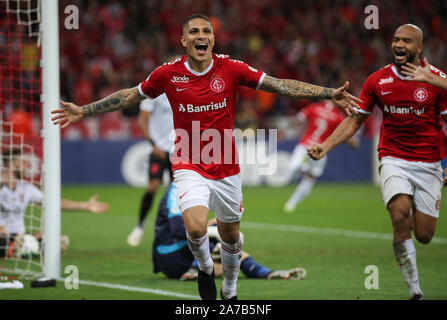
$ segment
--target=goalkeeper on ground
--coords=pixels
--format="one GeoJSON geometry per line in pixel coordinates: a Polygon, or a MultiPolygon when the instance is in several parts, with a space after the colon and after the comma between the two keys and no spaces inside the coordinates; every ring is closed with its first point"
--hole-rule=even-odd
{"type": "MultiPolygon", "coordinates": [[[[196,280],[198,273],[198,267],[197,262],[190,251],[187,243],[186,232],[181,212],[179,208],[179,202],[176,190],[176,186],[173,181],[165,192],[159,206],[155,224],[155,238],[153,244],[152,256],[154,271],[156,273],[162,271],[168,278],[177,278],[181,280],[196,280]]],[[[257,262],[247,252],[242,252],[241,263],[241,270],[247,277],[269,279],[285,279],[302,280],[306,275],[306,270],[303,268],[297,268],[286,270],[273,271],[257,262]]],[[[220,238],[215,225],[215,219],[211,219],[208,224],[208,230],[210,241],[210,251],[214,260],[215,276],[222,276],[222,265],[220,259],[220,238]]]]}
{"type": "MultiPolygon", "coordinates": [[[[40,204],[43,196],[42,191],[34,185],[26,181],[21,179],[22,155],[20,149],[7,149],[2,154],[2,163],[0,181],[0,258],[4,258],[8,255],[8,251],[12,254],[11,246],[13,246],[17,235],[23,235],[25,232],[25,216],[26,210],[29,204],[40,204]]],[[[109,204],[97,201],[98,195],[94,195],[87,202],[76,201],[65,199],[61,199],[61,210],[83,210],[98,214],[103,213],[109,209],[109,204]]],[[[42,237],[41,231],[32,233],[34,237],[40,241],[42,237]]],[[[62,249],[68,243],[68,239],[62,242],[62,249]]]]}

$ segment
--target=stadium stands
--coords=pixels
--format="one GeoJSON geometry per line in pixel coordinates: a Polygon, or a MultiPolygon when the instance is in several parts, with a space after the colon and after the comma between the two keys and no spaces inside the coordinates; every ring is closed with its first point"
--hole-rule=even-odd
{"type": "MultiPolygon", "coordinates": [[[[148,73],[160,64],[163,56],[183,53],[179,38],[181,31],[181,22],[191,13],[202,11],[211,17],[215,27],[216,39],[215,52],[230,54],[274,76],[294,78],[327,86],[338,86],[348,79],[351,83],[350,91],[358,95],[363,82],[369,74],[390,61],[388,48],[394,29],[402,23],[411,22],[422,27],[426,35],[424,53],[432,64],[446,71],[447,34],[442,31],[446,29],[447,3],[442,1],[418,1],[409,6],[407,0],[383,1],[378,5],[380,17],[378,30],[368,30],[363,26],[366,15],[363,10],[371,1],[280,1],[257,0],[194,1],[159,0],[141,1],[94,1],[78,0],[73,3],[79,7],[79,30],[66,30],[61,20],[61,75],[62,97],[80,104],[99,99],[113,89],[134,86],[147,77],[148,73]]],[[[304,102],[276,97],[272,98],[241,91],[240,102],[253,108],[250,121],[244,116],[244,121],[263,127],[270,125],[270,116],[277,114],[293,114],[304,106],[304,102]]],[[[137,106],[123,112],[124,116],[134,117],[138,111],[137,106]]],[[[74,2],[63,0],[60,5],[61,10],[74,2]]]]}

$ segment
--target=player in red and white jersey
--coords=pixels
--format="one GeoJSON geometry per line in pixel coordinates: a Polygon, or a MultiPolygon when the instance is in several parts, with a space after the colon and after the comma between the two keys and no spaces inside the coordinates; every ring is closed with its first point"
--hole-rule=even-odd
{"type": "Polygon", "coordinates": [[[238,86],[242,85],[282,95],[290,98],[311,99],[331,99],[348,113],[357,105],[358,99],[347,92],[348,82],[342,87],[335,89],[321,87],[294,80],[277,79],[255,69],[240,61],[234,60],[226,56],[213,54],[214,38],[213,29],[209,18],[202,14],[196,14],[187,18],[183,24],[182,44],[186,50],[186,56],[163,65],[152,72],[148,78],[136,87],[119,91],[99,101],[83,106],[62,102],[63,108],[52,111],[56,116],[52,118],[55,124],[60,124],[62,128],[80,120],[86,115],[99,114],[129,107],[148,97],[153,98],[165,93],[172,107],[176,137],[174,153],[171,157],[172,166],[183,218],[185,223],[189,248],[198,262],[199,267],[198,286],[200,296],[204,299],[217,299],[217,290],[215,285],[213,262],[208,248],[209,240],[207,233],[208,209],[215,210],[218,228],[222,241],[221,252],[224,277],[221,293],[222,299],[237,299],[236,286],[240,265],[241,245],[239,237],[239,222],[243,212],[240,170],[237,162],[238,158],[232,136],[234,115],[238,86]]]}
{"type": "MultiPolygon", "coordinates": [[[[424,58],[424,66],[419,66],[409,63],[402,66],[402,73],[409,77],[404,80],[411,81],[419,81],[427,83],[431,85],[436,86],[442,89],[447,90],[447,78],[446,74],[430,64],[426,58],[424,58]]],[[[443,168],[444,173],[443,182],[444,185],[447,185],[447,136],[446,138],[447,129],[446,131],[447,124],[443,122],[442,127],[443,125],[440,136],[441,160],[442,158],[441,164],[443,168]]]]}
{"type": "Polygon", "coordinates": [[[202,72],[198,72],[191,68],[186,55],[156,69],[149,77],[138,86],[139,93],[143,96],[153,98],[164,92],[167,96],[172,107],[174,123],[177,138],[174,154],[171,158],[173,170],[187,169],[195,171],[205,178],[216,180],[237,174],[240,170],[236,160],[235,144],[232,138],[237,87],[242,84],[254,89],[259,88],[265,75],[263,72],[254,69],[242,62],[230,59],[229,56],[212,54],[211,64],[202,72]],[[218,139],[221,146],[215,154],[211,153],[208,159],[203,153],[205,146],[209,143],[209,139],[218,139]],[[218,130],[216,132],[207,132],[208,129],[218,130]]]}
{"type": "MultiPolygon", "coordinates": [[[[430,242],[435,232],[439,214],[442,180],[440,141],[441,119],[447,120],[447,92],[430,84],[417,81],[408,81],[402,73],[402,67],[407,63],[424,66],[424,62],[419,58],[423,45],[423,34],[421,29],[414,25],[406,24],[399,27],[395,32],[391,47],[393,63],[375,72],[365,81],[361,94],[362,103],[358,113],[344,120],[331,136],[321,144],[314,145],[308,148],[309,155],[315,159],[321,158],[329,151],[353,135],[372,111],[375,104],[383,111],[383,118],[378,149],[380,162],[379,170],[383,200],[390,214],[394,233],[393,242],[394,253],[410,292],[410,298],[416,300],[424,298],[419,283],[415,249],[411,236],[411,229],[419,242],[426,244],[430,242]]],[[[435,68],[430,68],[433,73],[439,75],[444,74],[435,68]]]]}
{"type": "MultiPolygon", "coordinates": [[[[313,144],[320,144],[328,137],[345,118],[344,114],[329,100],[323,102],[313,103],[307,106],[297,114],[296,119],[299,125],[306,126],[304,133],[293,151],[289,166],[288,178],[291,180],[297,172],[303,175],[296,189],[284,206],[284,211],[289,213],[294,211],[296,207],[311,191],[315,183],[317,178],[323,174],[327,161],[327,155],[319,160],[314,160],[307,155],[307,147],[313,144]]],[[[358,147],[359,143],[357,137],[353,137],[347,141],[352,147],[358,147]]]]}

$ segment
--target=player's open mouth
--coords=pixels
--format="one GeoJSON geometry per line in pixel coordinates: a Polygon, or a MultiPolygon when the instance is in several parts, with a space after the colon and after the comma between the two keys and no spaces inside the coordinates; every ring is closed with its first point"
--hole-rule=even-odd
{"type": "Polygon", "coordinates": [[[394,58],[396,62],[403,62],[407,60],[408,54],[407,52],[403,51],[394,51],[394,58]]]}
{"type": "Polygon", "coordinates": [[[196,43],[195,48],[199,54],[199,55],[203,55],[206,54],[206,53],[208,46],[207,44],[197,44],[196,43]]]}
{"type": "Polygon", "coordinates": [[[406,57],[407,55],[408,54],[404,51],[394,51],[394,55],[397,57],[406,57]]]}

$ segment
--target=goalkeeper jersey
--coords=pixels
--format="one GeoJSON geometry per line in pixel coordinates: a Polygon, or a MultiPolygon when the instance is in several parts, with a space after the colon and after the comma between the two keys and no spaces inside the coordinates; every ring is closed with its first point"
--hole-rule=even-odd
{"type": "Polygon", "coordinates": [[[0,190],[0,226],[4,227],[9,234],[21,234],[25,233],[25,223],[24,225],[25,214],[27,207],[30,203],[41,203],[42,199],[42,192],[34,185],[28,182],[22,180],[17,183],[16,187],[13,191],[5,185],[2,186],[0,190]]]}

